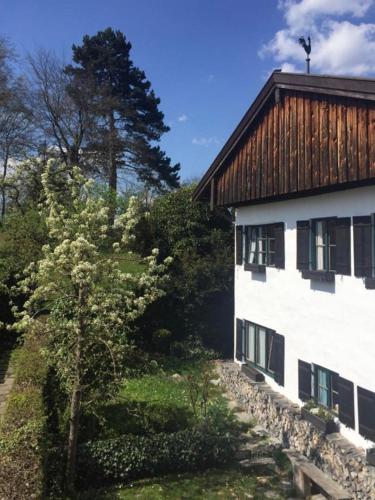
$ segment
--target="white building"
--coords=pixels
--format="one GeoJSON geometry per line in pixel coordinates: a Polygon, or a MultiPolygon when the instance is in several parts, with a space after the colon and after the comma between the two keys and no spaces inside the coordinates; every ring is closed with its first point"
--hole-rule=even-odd
{"type": "Polygon", "coordinates": [[[274,72],[197,187],[195,199],[210,199],[211,204],[235,208],[236,242],[235,293],[235,360],[251,368],[244,372],[260,380],[264,378],[275,389],[300,406],[309,399],[330,411],[339,423],[340,432],[357,445],[371,447],[375,439],[375,80],[319,76],[274,72]]]}

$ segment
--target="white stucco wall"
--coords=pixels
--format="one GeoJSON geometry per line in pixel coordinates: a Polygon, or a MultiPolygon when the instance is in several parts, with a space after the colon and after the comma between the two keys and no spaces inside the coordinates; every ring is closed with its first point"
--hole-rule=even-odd
{"type": "MultiPolygon", "coordinates": [[[[296,268],[296,221],[320,217],[368,215],[375,212],[375,186],[370,186],[305,198],[237,208],[236,213],[236,224],[245,225],[285,222],[285,271],[267,267],[265,276],[244,270],[242,266],[235,265],[235,317],[244,319],[266,326],[285,336],[285,388],[281,387],[267,377],[269,383],[292,400],[298,403],[298,359],[317,364],[334,371],[355,383],[355,409],[357,413],[357,385],[375,392],[375,290],[366,290],[363,279],[354,277],[353,246],[353,226],[352,231],[352,276],[336,275],[334,284],[305,280],[296,268]]],[[[366,447],[370,444],[351,429],[343,429],[343,434],[360,446],[366,447]]],[[[358,429],[358,419],[356,413],[356,425],[358,429]]]]}

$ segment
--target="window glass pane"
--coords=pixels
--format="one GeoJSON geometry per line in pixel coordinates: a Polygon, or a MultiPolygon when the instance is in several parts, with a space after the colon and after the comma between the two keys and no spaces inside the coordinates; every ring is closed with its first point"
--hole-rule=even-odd
{"type": "Polygon", "coordinates": [[[315,262],[315,268],[318,270],[325,270],[326,268],[325,255],[326,251],[325,246],[326,241],[325,234],[325,223],[322,221],[317,221],[315,225],[315,257],[316,255],[315,262]]]}
{"type": "Polygon", "coordinates": [[[329,375],[327,371],[320,369],[317,370],[318,376],[318,393],[317,395],[318,399],[318,403],[328,407],[329,405],[329,375]]]}
{"type": "Polygon", "coordinates": [[[323,221],[320,221],[316,222],[316,244],[319,245],[323,245],[324,243],[324,236],[323,225],[324,227],[323,221]]]}
{"type": "Polygon", "coordinates": [[[266,330],[263,328],[259,327],[258,330],[258,357],[257,361],[259,365],[263,368],[266,368],[266,330]]]}
{"type": "Polygon", "coordinates": [[[247,360],[252,361],[250,362],[255,362],[255,326],[252,324],[248,324],[247,332],[248,338],[247,345],[247,349],[246,356],[247,360]]]}
{"type": "Polygon", "coordinates": [[[249,263],[256,263],[256,248],[257,232],[256,228],[252,227],[254,228],[250,228],[250,233],[249,231],[250,236],[248,244],[249,244],[249,263]]]}

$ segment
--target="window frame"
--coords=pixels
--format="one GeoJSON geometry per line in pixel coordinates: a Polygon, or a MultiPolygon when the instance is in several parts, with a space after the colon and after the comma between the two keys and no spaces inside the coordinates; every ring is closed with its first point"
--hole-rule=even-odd
{"type": "Polygon", "coordinates": [[[276,238],[275,234],[274,223],[269,224],[249,225],[245,226],[245,265],[247,269],[261,272],[267,267],[276,268],[276,238]],[[254,257],[254,261],[250,263],[250,257],[253,253],[254,257]],[[253,241],[255,244],[255,248],[251,249],[253,241]],[[255,232],[255,238],[252,236],[255,232]]]}
{"type": "Polygon", "coordinates": [[[312,271],[324,273],[336,273],[336,238],[334,235],[334,243],[331,244],[332,236],[335,231],[334,223],[337,217],[327,217],[323,218],[319,218],[311,219],[310,224],[310,270],[312,271]],[[318,246],[323,247],[323,268],[318,268],[317,257],[318,252],[317,251],[318,246]],[[322,224],[322,231],[323,243],[320,245],[317,244],[317,228],[318,224],[322,224]],[[335,248],[335,261],[332,266],[332,260],[331,249],[335,248]]]}
{"type": "Polygon", "coordinates": [[[259,370],[271,377],[275,379],[275,372],[269,368],[274,340],[273,339],[276,332],[273,330],[263,326],[247,320],[244,320],[244,361],[259,370]],[[262,346],[265,350],[265,366],[263,367],[260,363],[260,354],[261,350],[259,344],[260,339],[259,332],[260,329],[265,331],[264,340],[264,346],[262,346]],[[249,332],[250,327],[254,328],[253,348],[254,358],[253,360],[247,357],[248,353],[250,352],[248,348],[249,340],[249,332]]]}
{"type": "Polygon", "coordinates": [[[333,371],[312,362],[312,392],[313,392],[312,397],[315,402],[320,405],[338,414],[339,410],[338,401],[339,403],[339,395],[338,388],[335,389],[333,384],[335,375],[340,376],[333,371]],[[323,390],[327,391],[327,404],[321,401],[319,397],[319,390],[320,386],[319,381],[319,373],[325,373],[327,382],[327,387],[323,387],[323,390]]]}

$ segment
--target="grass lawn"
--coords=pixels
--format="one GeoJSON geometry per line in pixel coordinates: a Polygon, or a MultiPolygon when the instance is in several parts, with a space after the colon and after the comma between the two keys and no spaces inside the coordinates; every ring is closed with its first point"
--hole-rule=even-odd
{"type": "Polygon", "coordinates": [[[259,500],[269,498],[282,500],[289,497],[281,490],[279,476],[259,476],[247,474],[235,469],[229,468],[225,469],[213,469],[200,473],[195,473],[172,475],[155,479],[137,481],[127,486],[105,490],[93,494],[90,498],[101,500],[119,499],[126,500],[130,499],[151,500],[167,500],[190,499],[204,500],[223,499],[252,499],[259,500]]]}
{"type": "MultiPolygon", "coordinates": [[[[146,374],[125,380],[117,398],[97,410],[101,424],[99,429],[94,428],[95,438],[109,438],[129,433],[136,434],[145,434],[163,432],[173,432],[190,427],[194,422],[194,416],[190,402],[189,393],[190,386],[187,377],[201,377],[203,370],[208,370],[209,378],[214,378],[213,365],[200,361],[184,361],[171,358],[165,358],[159,361],[159,368],[156,373],[146,374]]],[[[210,383],[209,388],[209,400],[224,404],[221,389],[210,383]]],[[[91,439],[86,434],[85,439],[91,439]]]]}

